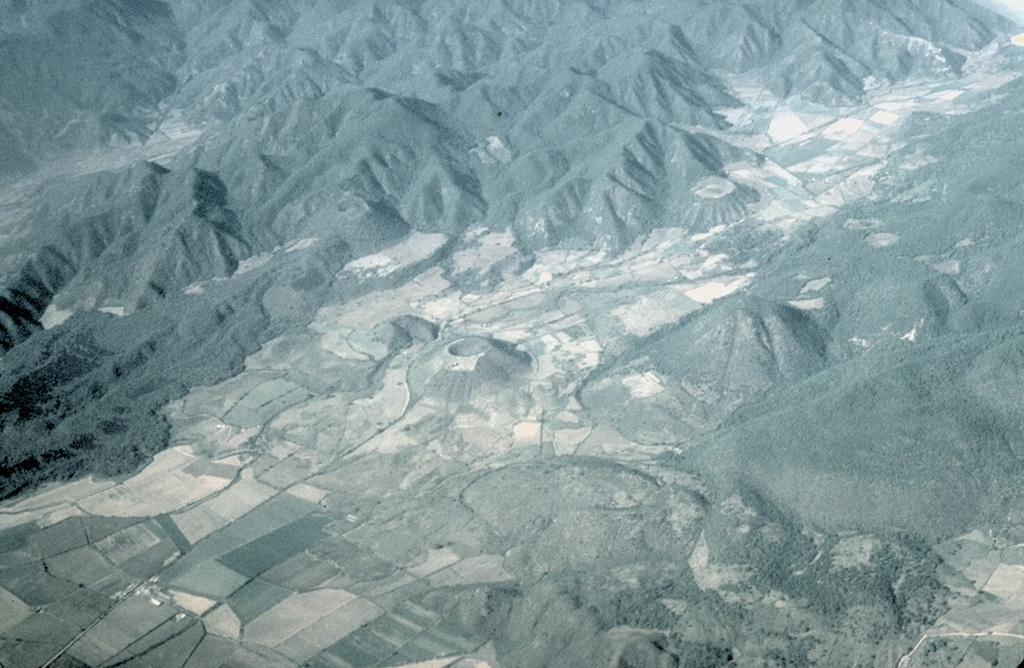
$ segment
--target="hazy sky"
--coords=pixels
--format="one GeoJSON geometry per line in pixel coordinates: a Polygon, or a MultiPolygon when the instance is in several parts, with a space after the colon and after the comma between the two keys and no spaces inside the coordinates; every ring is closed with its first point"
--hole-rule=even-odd
{"type": "Polygon", "coordinates": [[[1022,26],[1024,26],[1024,0],[978,0],[980,4],[1000,13],[1015,21],[1022,26]]]}

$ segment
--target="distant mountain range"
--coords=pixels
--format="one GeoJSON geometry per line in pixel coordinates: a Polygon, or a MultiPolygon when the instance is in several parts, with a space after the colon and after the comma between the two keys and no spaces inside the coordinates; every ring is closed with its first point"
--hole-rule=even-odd
{"type": "MultiPolygon", "coordinates": [[[[175,350],[175,366],[209,383],[240,363],[240,355],[273,332],[300,326],[338,288],[333,276],[349,259],[380,251],[418,230],[458,241],[469,228],[510,229],[526,267],[533,252],[553,247],[621,252],[656,229],[677,227],[693,235],[743,219],[764,204],[758,190],[730,176],[727,165],[764,163],[765,156],[729,118],[745,108],[736,87],[760,86],[766,95],[826,109],[863,104],[871,88],[913,80],[954,81],[963,74],[967,55],[1014,31],[1006,20],[972,3],[770,2],[753,5],[713,3],[506,2],[475,6],[446,2],[399,3],[179,2],[7,2],[0,15],[0,140],[5,147],[0,173],[9,180],[38,176],[38,186],[17,203],[16,230],[4,247],[0,342],[5,351],[5,440],[20,445],[3,449],[4,496],[105,460],[102,470],[129,470],[162,446],[159,429],[132,443],[95,425],[147,421],[156,404],[104,406],[112,399],[84,400],[85,379],[102,373],[96,360],[122,358],[163,401],[186,387],[181,379],[156,370],[159,349],[175,350]],[[320,239],[310,268],[266,267],[245,277],[252,287],[215,286],[194,300],[181,297],[189,286],[238,273],[241,264],[306,237],[320,239]],[[183,319],[203,299],[219,321],[237,320],[247,335],[218,335],[220,354],[188,337],[209,337],[209,329],[140,336],[162,318],[183,319]],[[43,370],[66,339],[98,344],[83,308],[125,315],[102,323],[114,339],[51,378],[43,370]],[[292,276],[293,308],[268,317],[266,290],[280,287],[279,271],[292,276]],[[111,171],[106,155],[139,162],[111,171]],[[195,354],[221,357],[221,364],[196,366],[195,354]],[[107,445],[130,452],[111,458],[95,454],[107,445]],[[45,398],[24,390],[27,383],[46,387],[45,398]],[[30,438],[37,424],[60,424],[30,438]],[[74,312],[65,326],[42,331],[74,312]]],[[[845,355],[830,340],[855,337],[858,299],[883,309],[900,278],[881,267],[827,322],[791,306],[760,300],[715,309],[636,349],[669,381],[684,418],[645,420],[635,437],[660,441],[695,427],[700,434],[777,384],[807,378],[845,355]]],[[[981,298],[944,279],[925,283],[920,309],[923,338],[946,330],[981,298]]],[[[123,383],[123,364],[111,361],[92,396],[107,396],[123,383]]],[[[947,129],[912,140],[946,154],[947,129]]],[[[606,399],[592,379],[583,391],[585,406],[606,399]]],[[[976,149],[954,158],[957,166],[982,161],[976,149]]],[[[744,251],[768,252],[777,243],[765,237],[744,251]]],[[[641,415],[626,402],[624,424],[641,415]]]]}
{"type": "MultiPolygon", "coordinates": [[[[1022,541],[1019,473],[1024,450],[1022,252],[1024,59],[1007,41],[1022,29],[987,2],[900,0],[648,0],[365,0],[15,0],[0,4],[0,497],[23,499],[47,483],[132,473],[172,443],[171,402],[240,374],[275,341],[282,360],[259,368],[295,383],[294,397],[345,398],[348,413],[302,414],[337,439],[336,456],[370,457],[375,435],[392,428],[451,467],[398,477],[394,486],[432,499],[450,471],[467,486],[446,501],[485,527],[522,584],[425,596],[470,635],[494,638],[493,651],[511,666],[540,666],[596,650],[565,634],[529,645],[573,600],[572,629],[635,629],[689,606],[705,619],[675,636],[601,635],[607,666],[733,666],[732,636],[716,637],[710,621],[770,635],[770,623],[737,612],[754,601],[791,601],[816,624],[863,630],[851,609],[886,610],[895,631],[870,635],[889,656],[944,612],[934,545],[975,528],[1022,541]],[[875,535],[885,547],[848,592],[818,551],[851,535],[875,535]],[[623,566],[646,559],[689,574],[673,581],[623,566]],[[591,603],[615,572],[616,612],[591,603]],[[547,575],[571,572],[584,584],[578,597],[547,575]],[[634,493],[656,504],[658,518],[634,516],[634,493]],[[325,316],[352,304],[364,305],[364,318],[325,316]],[[538,459],[498,451],[504,438],[538,459]],[[566,556],[576,545],[590,575],[566,556]],[[400,386],[401,399],[370,401],[400,386]]],[[[293,406],[276,395],[250,411],[253,452],[264,446],[262,419],[293,406]]],[[[812,665],[788,634],[775,659],[735,665],[812,665]]],[[[327,459],[323,439],[305,434],[292,441],[327,459]]],[[[841,665],[859,652],[839,648],[813,665],[841,665]]],[[[419,459],[383,449],[399,468],[419,459]]]]}

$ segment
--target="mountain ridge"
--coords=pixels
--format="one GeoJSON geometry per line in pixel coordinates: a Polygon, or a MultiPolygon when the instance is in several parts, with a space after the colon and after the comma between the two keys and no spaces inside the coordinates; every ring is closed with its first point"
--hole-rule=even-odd
{"type": "Polygon", "coordinates": [[[1016,480],[1023,451],[1021,326],[1019,124],[1024,89],[1005,21],[965,1],[766,0],[758,3],[569,1],[199,0],[25,0],[0,6],[0,54],[11,54],[0,80],[0,180],[0,343],[0,662],[14,666],[135,664],[187,668],[413,665],[762,668],[813,665],[990,666],[1012,663],[1023,599],[1017,586],[1024,500],[1016,480]],[[82,63],[57,76],[69,52],[82,63]]]}

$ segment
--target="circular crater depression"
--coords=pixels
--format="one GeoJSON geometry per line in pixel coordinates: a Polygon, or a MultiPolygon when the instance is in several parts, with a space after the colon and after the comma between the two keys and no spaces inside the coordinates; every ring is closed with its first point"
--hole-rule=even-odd
{"type": "Polygon", "coordinates": [[[422,396],[429,395],[440,397],[456,402],[468,401],[472,395],[495,394],[521,387],[533,370],[533,357],[509,342],[488,337],[470,336],[453,342],[424,357],[409,370],[410,389],[422,396]]]}

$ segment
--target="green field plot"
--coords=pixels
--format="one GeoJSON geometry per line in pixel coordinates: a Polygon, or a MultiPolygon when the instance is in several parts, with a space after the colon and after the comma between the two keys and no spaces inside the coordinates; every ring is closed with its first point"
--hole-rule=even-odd
{"type": "MultiPolygon", "coordinates": [[[[384,611],[370,601],[357,598],[346,603],[307,626],[275,647],[277,651],[299,663],[306,661],[365,625],[383,615],[384,611]]],[[[322,655],[330,657],[332,661],[341,661],[332,655],[322,655]]]]}
{"type": "Polygon", "coordinates": [[[374,632],[371,624],[361,628],[327,649],[327,652],[341,659],[354,668],[370,668],[381,663],[398,652],[402,647],[390,644],[374,632]]]}
{"type": "Polygon", "coordinates": [[[442,624],[425,630],[413,643],[422,646],[438,647],[436,656],[446,656],[452,654],[473,652],[487,641],[482,638],[466,638],[461,636],[453,630],[447,628],[442,624]]]}
{"type": "Polygon", "coordinates": [[[238,472],[238,468],[229,464],[214,462],[204,458],[199,458],[186,466],[183,470],[184,473],[193,476],[199,476],[204,475],[223,478],[229,480],[233,480],[236,476],[238,472]]]}
{"type": "Polygon", "coordinates": [[[132,578],[147,579],[161,572],[165,564],[179,551],[169,539],[163,539],[159,543],[121,564],[120,569],[132,578]]]}
{"type": "Polygon", "coordinates": [[[202,625],[194,621],[191,626],[183,632],[174,636],[146,653],[139,655],[138,659],[130,665],[144,666],[148,668],[181,668],[183,661],[195,651],[204,637],[204,631],[202,625]]]}
{"type": "Polygon", "coordinates": [[[380,666],[397,666],[428,661],[453,655],[447,645],[435,641],[424,635],[418,637],[405,646],[397,653],[382,662],[380,666]]]}
{"type": "Polygon", "coordinates": [[[210,561],[236,548],[244,542],[236,536],[229,536],[220,531],[197,542],[191,549],[162,572],[159,578],[165,582],[170,582],[182,576],[202,563],[210,561]]]}
{"type": "Polygon", "coordinates": [[[275,647],[275,651],[302,666],[308,666],[307,662],[321,652],[321,646],[311,642],[300,633],[294,635],[275,647]]]}
{"type": "Polygon", "coordinates": [[[161,542],[161,537],[144,524],[140,523],[116,532],[94,544],[95,548],[108,559],[116,565],[121,565],[133,558],[138,556],[161,542]]]}
{"type": "Polygon", "coordinates": [[[175,515],[176,523],[189,541],[196,541],[223,527],[230,522],[243,516],[277,494],[277,490],[254,480],[250,471],[246,471],[232,484],[194,508],[175,515]]]}
{"type": "Polygon", "coordinates": [[[383,608],[390,609],[399,604],[410,599],[413,599],[429,591],[430,587],[426,581],[421,579],[417,579],[412,582],[401,587],[388,592],[377,595],[372,600],[383,608]]]}
{"type": "Polygon", "coordinates": [[[435,626],[427,627],[421,626],[421,622],[432,622],[437,615],[411,604],[403,604],[395,613],[383,616],[362,627],[327,649],[326,652],[339,658],[356,668],[366,668],[379,665],[399,665],[472,652],[483,643],[479,640],[463,638],[448,630],[435,626]]]}
{"type": "Polygon", "coordinates": [[[196,594],[216,599],[224,599],[242,587],[249,579],[217,561],[207,561],[198,565],[186,573],[171,582],[171,586],[196,594]]]}
{"type": "Polygon", "coordinates": [[[234,655],[222,664],[220,668],[294,668],[294,664],[272,653],[257,647],[243,645],[237,649],[234,655]]]}
{"type": "MultiPolygon", "coordinates": [[[[366,582],[381,583],[396,573],[395,566],[379,557],[367,546],[353,542],[342,537],[335,537],[316,546],[312,553],[316,556],[339,565],[345,576],[353,582],[366,582]]],[[[411,576],[403,573],[404,581],[391,583],[391,590],[411,581],[411,576]]],[[[369,584],[362,589],[370,589],[369,584]]]]}
{"type": "Polygon", "coordinates": [[[5,589],[0,588],[0,633],[22,622],[34,613],[33,608],[22,601],[13,594],[5,589]]]}
{"type": "Polygon", "coordinates": [[[390,575],[356,583],[349,587],[353,592],[370,599],[376,599],[409,586],[421,580],[402,570],[397,570],[392,566],[390,575]]]}
{"type": "Polygon", "coordinates": [[[73,591],[69,592],[58,600],[46,606],[45,611],[52,616],[78,628],[85,628],[115,605],[115,601],[108,596],[84,587],[78,587],[73,591]]]}
{"type": "Polygon", "coordinates": [[[230,524],[216,534],[230,539],[239,545],[265,535],[307,515],[318,508],[317,504],[286,494],[278,494],[230,524]]]}
{"type": "Polygon", "coordinates": [[[342,573],[341,569],[331,561],[323,560],[306,553],[300,553],[263,573],[260,577],[277,585],[300,592],[312,590],[342,573]]]}
{"type": "Polygon", "coordinates": [[[182,668],[208,668],[212,666],[220,666],[236,652],[236,645],[230,641],[207,634],[195,649],[182,668]]]}
{"type": "Polygon", "coordinates": [[[396,607],[392,615],[408,623],[416,626],[421,630],[429,627],[437,622],[439,618],[438,614],[409,601],[408,601],[396,607]]]}
{"type": "Polygon", "coordinates": [[[327,536],[322,530],[330,521],[324,516],[307,516],[288,524],[242,546],[218,558],[220,563],[250,578],[254,577],[306,549],[327,536]]]}
{"type": "Polygon", "coordinates": [[[192,546],[168,514],[164,514],[153,518],[174,544],[177,549],[183,553],[189,550],[192,546]]]}
{"type": "Polygon", "coordinates": [[[425,661],[461,654],[471,653],[481,646],[485,641],[478,638],[467,639],[450,630],[446,629],[442,626],[433,626],[427,628],[400,649],[396,654],[384,661],[381,665],[386,666],[392,666],[425,661]]]}
{"type": "Polygon", "coordinates": [[[40,530],[34,522],[28,522],[0,531],[0,554],[4,554],[18,550],[26,549],[30,544],[29,539],[40,530]]]}
{"type": "Polygon", "coordinates": [[[84,585],[91,586],[101,581],[113,572],[113,568],[98,551],[90,547],[81,547],[55,556],[45,560],[48,571],[56,577],[75,583],[84,585]]]}
{"type": "Polygon", "coordinates": [[[224,422],[239,427],[248,427],[262,424],[278,413],[287,408],[307,399],[310,395],[304,388],[290,381],[283,379],[273,379],[261,384],[243,396],[223,417],[224,422]]]}
{"type": "Polygon", "coordinates": [[[0,637],[0,662],[7,667],[26,667],[43,665],[78,634],[77,629],[45,613],[33,615],[10,629],[0,637]]]}
{"type": "Polygon", "coordinates": [[[130,596],[117,605],[70,648],[68,653],[90,665],[98,665],[107,661],[173,617],[178,610],[169,605],[155,605],[145,596],[130,596]]]}
{"type": "Polygon", "coordinates": [[[140,638],[110,660],[107,665],[120,666],[127,668],[181,668],[185,659],[195,650],[205,633],[202,623],[195,619],[187,616],[179,617],[175,616],[140,638]]]}
{"type": "Polygon", "coordinates": [[[350,668],[350,664],[334,654],[323,652],[310,659],[304,666],[306,668],[350,668]]]}
{"type": "Polygon", "coordinates": [[[255,619],[295,592],[259,578],[255,578],[228,597],[227,602],[243,623],[247,623],[255,619]]]}
{"type": "Polygon", "coordinates": [[[79,589],[77,585],[55,577],[45,571],[42,561],[33,561],[0,570],[0,586],[6,589],[30,606],[40,606],[64,599],[79,589]]]}
{"type": "MultiPolygon", "coordinates": [[[[315,591],[293,595],[272,608],[252,622],[246,625],[244,636],[249,642],[268,647],[276,647],[298,633],[310,627],[340,608],[345,609],[357,599],[348,591],[335,589],[320,589],[315,591]]],[[[362,617],[365,610],[364,606],[357,606],[354,610],[357,617],[362,617]]],[[[358,628],[358,623],[350,629],[358,628]]],[[[328,642],[319,646],[328,646],[328,642]]]]}
{"type": "Polygon", "coordinates": [[[41,557],[48,557],[85,546],[89,542],[83,522],[77,517],[72,517],[38,531],[28,539],[34,551],[41,557]]]}
{"type": "Polygon", "coordinates": [[[80,518],[86,529],[90,543],[96,543],[119,531],[144,521],[144,517],[117,517],[95,516],[86,516],[80,518]]]}
{"type": "MultiPolygon", "coordinates": [[[[228,554],[253,541],[295,522],[317,508],[316,504],[300,499],[288,494],[278,494],[222,529],[198,541],[181,557],[163,572],[160,579],[166,582],[173,582],[201,564],[228,554]]],[[[304,547],[283,555],[279,561],[283,561],[294,554],[301,551],[304,547]]]]}
{"type": "Polygon", "coordinates": [[[25,523],[0,532],[0,570],[16,565],[36,560],[37,556],[30,547],[29,538],[39,529],[35,523],[25,523]]]}
{"type": "Polygon", "coordinates": [[[367,626],[376,636],[380,638],[382,643],[397,647],[402,647],[413,639],[421,632],[422,628],[405,619],[389,614],[378,619],[367,626]]]}

